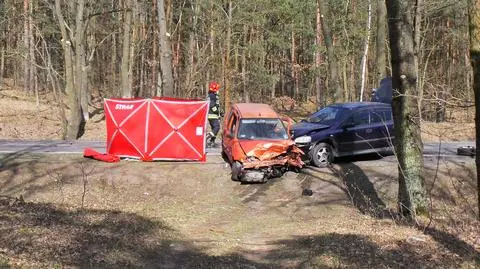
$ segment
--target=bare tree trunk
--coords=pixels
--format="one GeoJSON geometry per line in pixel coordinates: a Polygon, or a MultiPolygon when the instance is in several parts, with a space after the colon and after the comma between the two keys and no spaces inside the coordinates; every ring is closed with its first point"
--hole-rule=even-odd
{"type": "Polygon", "coordinates": [[[362,103],[367,78],[367,74],[366,71],[368,54],[370,41],[371,27],[372,13],[371,0],[369,0],[368,3],[368,9],[367,30],[367,35],[365,41],[364,48],[364,52],[362,58],[362,74],[361,83],[360,100],[362,103]]]}
{"type": "Polygon", "coordinates": [[[231,96],[230,92],[231,88],[230,79],[231,81],[230,72],[230,55],[231,45],[232,23],[232,16],[233,10],[232,1],[230,0],[228,1],[227,22],[227,30],[225,43],[225,74],[224,79],[225,77],[224,98],[224,107],[225,111],[229,111],[231,103],[231,96]]]}
{"type": "Polygon", "coordinates": [[[61,4],[61,0],[55,0],[55,10],[61,32],[62,38],[61,43],[64,51],[65,69],[65,90],[68,96],[68,104],[69,108],[68,112],[69,114],[67,118],[67,124],[64,128],[63,138],[65,139],[72,140],[77,139],[79,134],[79,129],[81,121],[81,112],[79,104],[78,94],[75,87],[74,80],[74,65],[72,53],[72,42],[69,35],[67,33],[67,27],[62,12],[61,4]]]}
{"type": "Polygon", "coordinates": [[[132,22],[132,4],[131,0],[125,0],[126,10],[124,15],[123,32],[122,57],[121,70],[121,81],[122,97],[127,98],[132,98],[131,68],[132,64],[131,60],[130,47],[131,40],[132,22]]]}
{"type": "Polygon", "coordinates": [[[187,64],[186,68],[187,72],[185,81],[184,88],[187,92],[193,90],[194,81],[195,65],[195,61],[196,57],[195,52],[196,37],[195,37],[197,29],[197,20],[198,6],[197,1],[192,1],[191,6],[192,11],[192,15],[190,19],[190,24],[192,28],[188,34],[188,49],[186,53],[187,55],[187,64]]]}
{"type": "MultiPolygon", "coordinates": [[[[110,67],[110,75],[112,76],[111,80],[111,84],[116,86],[115,88],[119,87],[118,86],[117,77],[117,36],[116,34],[112,34],[112,46],[110,67]]],[[[122,94],[122,89],[118,90],[113,93],[113,94],[118,96],[122,94]]]]}
{"type": "Polygon", "coordinates": [[[376,67],[377,71],[376,78],[377,79],[376,84],[377,86],[380,85],[381,80],[386,77],[386,52],[385,48],[386,32],[386,20],[387,16],[386,11],[385,0],[377,0],[377,20],[376,43],[376,67]]]}
{"type": "Polygon", "coordinates": [[[315,65],[316,73],[315,78],[315,82],[316,96],[317,108],[325,106],[324,94],[322,91],[322,81],[320,69],[323,60],[319,50],[322,43],[322,33],[321,14],[319,4],[317,0],[316,7],[316,34],[315,65]]]}
{"type": "Polygon", "coordinates": [[[29,33],[29,20],[30,16],[29,11],[29,0],[25,0],[23,1],[24,21],[24,52],[25,50],[24,56],[25,54],[24,63],[24,91],[26,92],[30,92],[31,90],[30,78],[31,70],[30,71],[31,66],[29,49],[30,43],[30,39],[31,37],[29,33]]]}
{"type": "Polygon", "coordinates": [[[348,80],[347,76],[348,70],[347,72],[348,66],[348,62],[346,61],[343,62],[342,71],[343,84],[344,94],[344,101],[346,102],[350,102],[354,100],[355,92],[355,88],[353,87],[348,87],[348,80]]]}
{"type": "Polygon", "coordinates": [[[421,30],[422,20],[423,4],[423,0],[416,0],[415,10],[414,25],[414,51],[415,69],[417,74],[418,104],[419,118],[422,119],[422,110],[423,92],[423,88],[422,77],[420,73],[419,64],[421,57],[421,30]]]}
{"type": "Polygon", "coordinates": [[[28,13],[28,43],[29,41],[28,50],[28,56],[30,68],[29,69],[29,77],[28,75],[30,91],[31,90],[35,91],[34,92],[37,97],[37,107],[39,106],[38,91],[37,71],[35,57],[35,40],[33,32],[33,5],[32,1],[29,2],[28,13]]]}
{"type": "Polygon", "coordinates": [[[157,0],[158,19],[159,29],[159,39],[160,67],[160,71],[159,75],[157,91],[157,96],[161,92],[163,92],[163,96],[174,96],[174,85],[172,69],[172,56],[170,40],[170,35],[167,31],[167,26],[165,12],[164,0],[157,0]]]}
{"type": "Polygon", "coordinates": [[[329,85],[333,88],[334,94],[334,98],[335,102],[342,102],[344,99],[342,87],[340,86],[338,65],[336,56],[334,50],[331,32],[329,27],[324,18],[329,14],[328,8],[327,10],[328,5],[325,5],[324,0],[317,0],[318,6],[319,6],[321,15],[320,14],[323,35],[325,46],[327,50],[330,82],[329,85]]]}
{"type": "Polygon", "coordinates": [[[0,53],[0,85],[2,85],[4,75],[5,67],[5,49],[2,45],[0,53]]]}
{"type": "MultiPolygon", "coordinates": [[[[137,0],[131,0],[132,19],[131,28],[131,36],[129,44],[129,79],[131,95],[133,98],[138,90],[138,83],[134,83],[134,68],[136,64],[135,60],[136,50],[136,45],[139,38],[139,9],[137,0]]],[[[139,69],[144,69],[140,67],[139,69]]]]}
{"type": "Polygon", "coordinates": [[[353,53],[350,57],[350,71],[350,75],[349,79],[350,83],[349,83],[351,90],[352,88],[351,93],[350,100],[357,100],[357,91],[355,90],[357,85],[356,76],[356,72],[355,72],[357,67],[356,62],[356,58],[354,54],[353,53]]]}
{"type": "Polygon", "coordinates": [[[413,24],[414,4],[412,1],[398,0],[391,0],[387,2],[387,10],[388,14],[393,73],[392,79],[394,92],[392,105],[393,111],[395,131],[395,148],[399,163],[399,182],[398,199],[399,209],[402,214],[409,217],[415,218],[417,214],[428,214],[428,209],[425,186],[424,185],[424,174],[423,145],[420,134],[420,123],[417,98],[418,94],[417,87],[417,74],[415,70],[413,24]]]}
{"type": "MultiPolygon", "coordinates": [[[[275,58],[273,57],[271,57],[270,60],[270,74],[274,77],[276,70],[275,58]]],[[[272,79],[271,89],[271,93],[270,96],[272,99],[275,98],[276,91],[276,87],[277,81],[274,79],[272,79]]]]}
{"type": "Polygon", "coordinates": [[[86,59],[85,36],[84,11],[85,1],[83,0],[78,0],[76,18],[75,43],[76,47],[75,56],[75,64],[76,68],[75,75],[75,85],[78,91],[80,102],[80,107],[82,112],[83,120],[89,120],[88,103],[88,78],[86,64],[86,59]]]}
{"type": "MultiPolygon", "coordinates": [[[[241,71],[242,83],[243,101],[246,102],[250,102],[249,93],[247,89],[247,85],[246,80],[247,80],[247,76],[246,72],[247,72],[246,68],[247,62],[246,58],[247,56],[245,50],[244,51],[241,55],[241,71]]],[[[247,42],[249,42],[248,37],[248,30],[249,32],[248,26],[244,25],[244,40],[243,40],[246,47],[247,42]]]]}
{"type": "Polygon", "coordinates": [[[475,103],[475,111],[476,141],[476,160],[475,158],[477,177],[477,195],[478,217],[480,221],[480,138],[480,115],[480,0],[469,0],[469,23],[470,45],[470,53],[471,63],[473,71],[473,83],[475,103]]]}
{"type": "Polygon", "coordinates": [[[291,74],[293,85],[293,97],[295,98],[299,97],[297,96],[296,77],[296,59],[295,55],[296,47],[295,38],[295,34],[293,30],[291,33],[291,74]]]}

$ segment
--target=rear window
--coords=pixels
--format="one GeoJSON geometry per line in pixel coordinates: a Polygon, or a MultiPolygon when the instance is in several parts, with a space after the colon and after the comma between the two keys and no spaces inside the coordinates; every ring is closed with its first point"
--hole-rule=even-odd
{"type": "Polygon", "coordinates": [[[241,119],[237,137],[239,138],[237,139],[254,140],[259,139],[277,140],[281,140],[288,139],[288,135],[286,131],[285,127],[280,119],[241,119]]]}

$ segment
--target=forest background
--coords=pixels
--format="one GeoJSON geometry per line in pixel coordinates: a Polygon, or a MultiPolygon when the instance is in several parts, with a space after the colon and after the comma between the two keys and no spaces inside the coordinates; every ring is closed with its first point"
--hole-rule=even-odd
{"type": "MultiPolygon", "coordinates": [[[[7,0],[0,2],[0,78],[36,97],[38,105],[44,98],[54,98],[64,138],[75,139],[82,135],[81,127],[88,123],[95,102],[110,97],[136,97],[173,96],[185,98],[205,98],[208,83],[214,79],[222,85],[222,103],[228,106],[232,101],[274,103],[288,110],[299,104],[312,104],[311,110],[335,102],[369,100],[372,89],[378,87],[381,79],[391,75],[386,10],[383,1],[365,0],[341,1],[250,0],[242,1],[213,0],[153,1],[127,0],[122,1],[92,0],[65,1],[29,0],[20,1],[7,0]]],[[[419,29],[415,35],[418,64],[418,101],[422,120],[438,122],[456,119],[472,123],[474,109],[471,66],[469,58],[467,1],[422,1],[415,26],[419,29]]]]}

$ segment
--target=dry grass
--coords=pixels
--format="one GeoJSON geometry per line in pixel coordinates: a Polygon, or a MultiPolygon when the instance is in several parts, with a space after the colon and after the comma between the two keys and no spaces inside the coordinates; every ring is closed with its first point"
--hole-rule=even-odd
{"type": "MultiPolygon", "coordinates": [[[[427,165],[427,181],[432,200],[432,223],[427,219],[413,226],[395,215],[396,188],[396,164],[378,160],[363,166],[357,163],[340,163],[331,169],[306,169],[300,174],[289,173],[266,184],[240,185],[230,180],[229,169],[218,157],[210,156],[207,164],[123,162],[114,164],[99,162],[72,155],[32,155],[20,153],[0,156],[0,268],[480,268],[480,225],[476,219],[474,169],[473,161],[457,162],[442,162],[437,166],[427,165]],[[313,190],[313,196],[301,196],[304,188],[313,190]]],[[[51,96],[43,96],[39,106],[35,106],[35,97],[16,91],[0,88],[0,138],[59,139],[58,112],[51,96]]],[[[424,122],[422,126],[424,140],[474,140],[472,123],[449,123],[435,124],[424,122]]],[[[84,140],[105,140],[105,129],[101,102],[90,107],[93,118],[87,125],[84,140]]],[[[294,111],[297,116],[307,111],[294,111]]]]}
{"type": "Polygon", "coordinates": [[[471,122],[464,123],[444,122],[440,123],[428,122],[422,122],[421,128],[422,132],[422,140],[426,142],[451,141],[475,141],[475,123],[471,122]]]}
{"type": "MultiPolygon", "coordinates": [[[[38,155],[3,156],[0,172],[0,236],[0,261],[15,268],[93,267],[98,268],[157,268],[160,263],[163,268],[302,268],[383,268],[473,268],[480,265],[480,241],[478,224],[475,220],[474,199],[473,162],[465,164],[441,164],[433,193],[433,222],[428,229],[412,226],[394,216],[396,182],[393,177],[396,166],[392,163],[382,163],[381,169],[342,162],[331,169],[307,169],[301,174],[289,173],[266,184],[240,185],[229,180],[229,170],[219,158],[212,156],[208,164],[123,162],[115,164],[102,163],[76,156],[38,155]],[[87,180],[84,206],[82,210],[83,177],[87,180]],[[301,196],[304,188],[312,189],[313,196],[301,196]],[[88,173],[85,178],[81,168],[88,173]]],[[[428,171],[429,184],[433,184],[435,169],[431,167],[428,171]]]]}

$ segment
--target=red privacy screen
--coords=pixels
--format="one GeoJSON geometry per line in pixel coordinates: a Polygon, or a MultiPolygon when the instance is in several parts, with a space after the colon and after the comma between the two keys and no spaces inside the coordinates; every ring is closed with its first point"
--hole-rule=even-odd
{"type": "Polygon", "coordinates": [[[208,101],[177,99],[171,98],[165,99],[159,98],[157,99],[105,99],[104,103],[107,131],[107,153],[123,157],[137,158],[145,161],[162,160],[188,160],[205,161],[205,138],[208,108],[208,101]]]}

